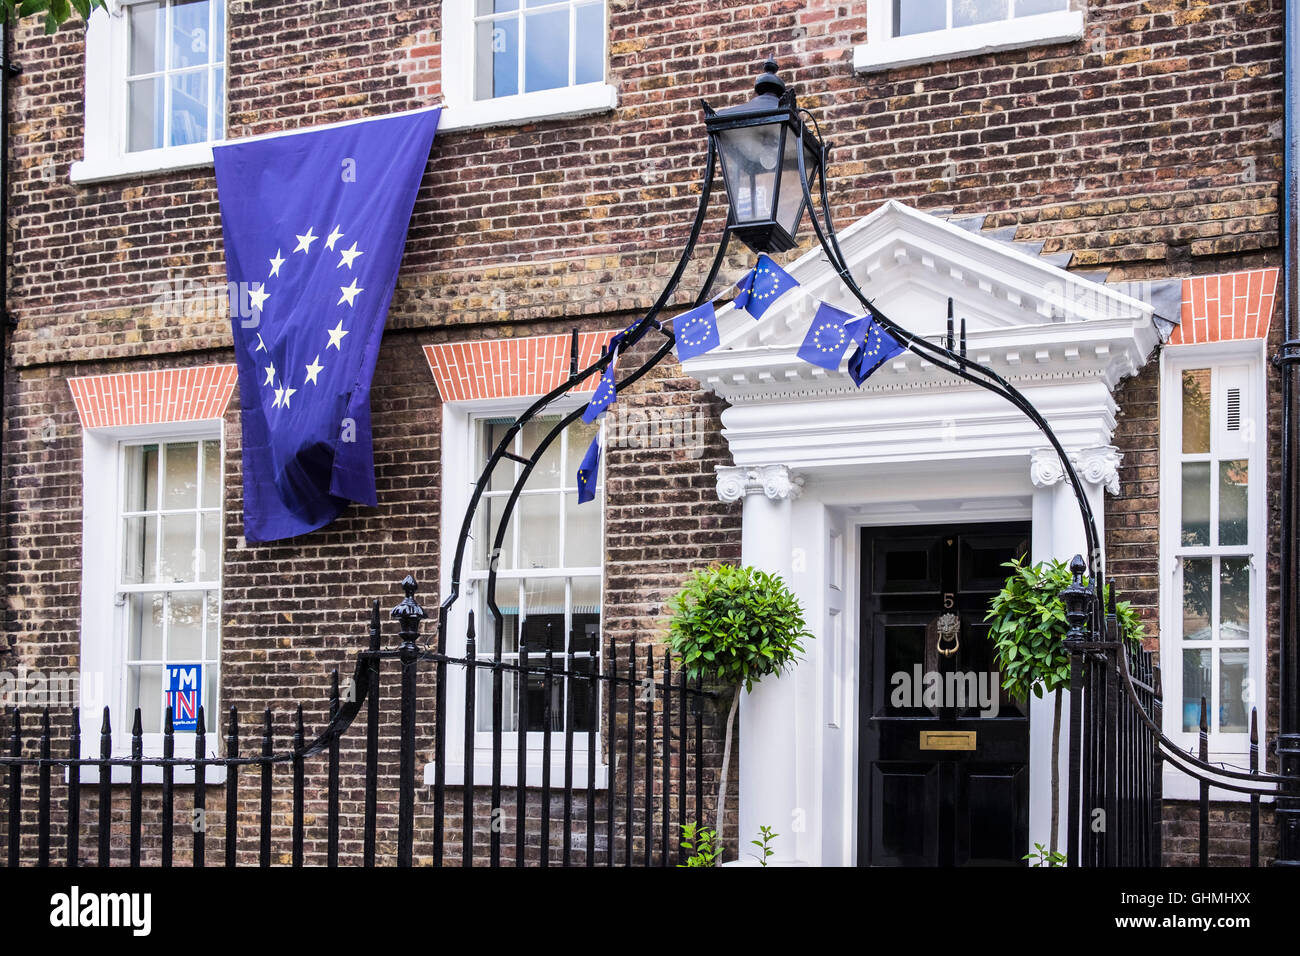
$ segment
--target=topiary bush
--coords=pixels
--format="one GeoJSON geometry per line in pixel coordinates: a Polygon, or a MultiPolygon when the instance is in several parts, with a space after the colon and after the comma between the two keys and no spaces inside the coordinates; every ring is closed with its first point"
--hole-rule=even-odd
{"type": "Polygon", "coordinates": [[[787,669],[804,650],[802,642],[815,636],[807,630],[801,606],[780,577],[751,567],[719,565],[695,571],[681,590],[668,603],[671,616],[667,641],[689,677],[732,688],[732,700],[726,723],[726,735],[715,828],[717,846],[722,845],[723,815],[733,726],[742,684],[748,692],[760,678],[787,669]]]}

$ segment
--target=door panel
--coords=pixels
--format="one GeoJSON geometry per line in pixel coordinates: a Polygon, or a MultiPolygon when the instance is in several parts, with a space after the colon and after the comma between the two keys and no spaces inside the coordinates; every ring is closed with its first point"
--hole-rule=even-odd
{"type": "Polygon", "coordinates": [[[984,614],[1008,574],[1001,564],[1028,551],[1029,525],[1022,522],[864,530],[862,534],[862,684],[859,778],[859,863],[882,866],[1020,865],[1027,848],[1028,801],[1028,708],[1015,704],[1001,690],[984,614]]]}

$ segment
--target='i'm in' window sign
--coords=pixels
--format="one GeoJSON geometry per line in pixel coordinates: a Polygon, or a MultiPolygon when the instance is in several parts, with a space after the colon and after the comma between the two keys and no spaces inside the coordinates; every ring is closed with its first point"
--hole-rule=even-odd
{"type": "Polygon", "coordinates": [[[167,665],[166,705],[171,711],[174,731],[196,731],[199,702],[202,700],[202,666],[198,664],[167,665]]]}

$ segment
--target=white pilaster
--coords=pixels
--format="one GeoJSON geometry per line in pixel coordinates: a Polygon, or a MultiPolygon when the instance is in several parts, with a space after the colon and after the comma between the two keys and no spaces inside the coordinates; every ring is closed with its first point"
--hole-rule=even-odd
{"type": "MultiPolygon", "coordinates": [[[[742,862],[750,840],[757,837],[760,825],[771,825],[780,836],[771,844],[776,854],[772,862],[797,863],[790,823],[797,805],[796,773],[797,759],[797,694],[793,675],[770,676],[756,683],[751,692],[740,691],[739,728],[739,833],[724,836],[738,838],[742,862]]],[[[717,468],[717,490],[722,501],[743,500],[742,563],[789,580],[792,568],[792,502],[801,493],[802,481],[786,465],[724,466],[717,468]]]]}
{"type": "MultiPolygon", "coordinates": [[[[1078,502],[1057,453],[1052,448],[1040,448],[1031,453],[1030,476],[1035,489],[1032,506],[1032,532],[1031,561],[1036,562],[1057,559],[1067,562],[1077,553],[1089,559],[1085,529],[1078,502]]],[[[1054,707],[1052,695],[1030,699],[1030,805],[1029,844],[1050,845],[1051,797],[1051,743],[1054,707]]],[[[1095,522],[1104,559],[1104,492],[1119,493],[1118,468],[1121,456],[1116,446],[1106,445],[1082,449],[1070,454],[1071,462],[1081,479],[1095,522]]],[[[1058,756],[1060,826],[1058,830],[1058,851],[1065,852],[1068,837],[1064,819],[1068,799],[1069,692],[1063,692],[1061,729],[1058,756]]]]}

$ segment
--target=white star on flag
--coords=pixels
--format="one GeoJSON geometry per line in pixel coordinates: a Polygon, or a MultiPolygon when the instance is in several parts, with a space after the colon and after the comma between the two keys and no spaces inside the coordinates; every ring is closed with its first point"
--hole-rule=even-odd
{"type": "Polygon", "coordinates": [[[341,260],[336,268],[346,265],[351,269],[355,258],[365,253],[356,250],[357,244],[355,241],[350,248],[340,252],[341,260]]]}
{"type": "Polygon", "coordinates": [[[325,241],[325,247],[334,252],[334,246],[338,239],[342,238],[343,234],[339,230],[339,226],[336,225],[325,241]]]}
{"type": "Polygon", "coordinates": [[[342,295],[336,304],[342,304],[346,301],[349,306],[354,306],[354,300],[357,294],[365,290],[362,288],[358,288],[355,276],[348,287],[340,287],[342,295]]]}
{"type": "Polygon", "coordinates": [[[261,336],[258,332],[256,336],[258,344],[254,351],[262,351],[267,350],[261,336]]]}
{"type": "Polygon", "coordinates": [[[309,227],[306,234],[296,235],[298,242],[297,246],[293,252],[301,251],[305,253],[309,253],[310,244],[320,237],[314,235],[312,227],[309,227]]]}
{"type": "Polygon", "coordinates": [[[275,369],[274,363],[264,368],[267,376],[263,384],[266,385],[274,385],[275,369]]]}
{"type": "Polygon", "coordinates": [[[249,296],[252,309],[257,311],[261,311],[265,302],[269,295],[265,290],[265,285],[264,283],[256,289],[250,290],[249,296]]]}
{"type": "Polygon", "coordinates": [[[341,351],[341,344],[342,338],[348,334],[348,331],[342,329],[342,321],[341,318],[335,328],[327,331],[330,341],[326,348],[332,347],[341,351]]]}
{"type": "Polygon", "coordinates": [[[290,399],[292,395],[296,393],[297,390],[291,388],[286,385],[283,391],[283,407],[288,408],[290,407],[290,399]]]}
{"type": "Polygon", "coordinates": [[[283,387],[274,389],[275,395],[272,407],[280,407],[283,401],[284,389],[283,387]]]}
{"type": "Polygon", "coordinates": [[[285,261],[281,254],[281,250],[278,248],[274,258],[270,259],[271,271],[269,277],[277,277],[281,266],[285,261]]]}
{"type": "Polygon", "coordinates": [[[317,376],[323,368],[319,363],[319,354],[314,358],[312,363],[306,366],[306,376],[305,383],[317,384],[317,376]]]}

